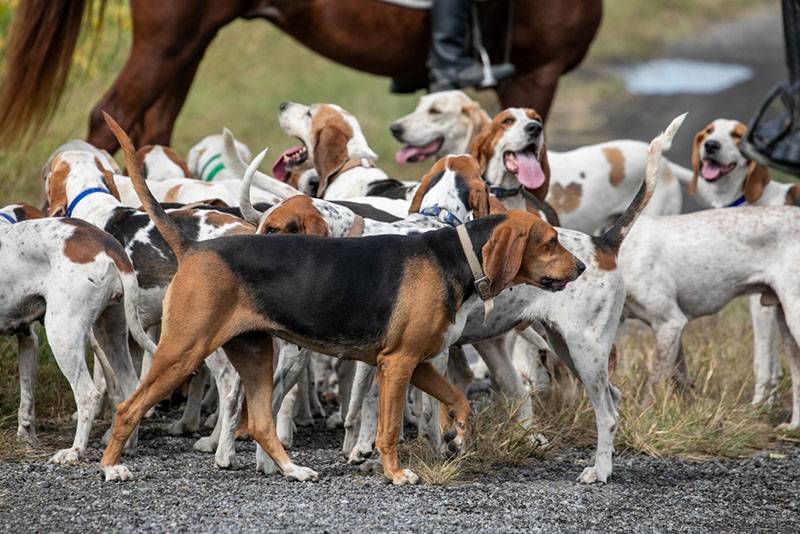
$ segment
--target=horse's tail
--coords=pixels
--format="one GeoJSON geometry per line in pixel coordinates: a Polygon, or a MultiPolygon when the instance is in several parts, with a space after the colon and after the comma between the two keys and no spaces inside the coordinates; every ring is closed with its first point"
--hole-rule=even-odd
{"type": "MultiPolygon", "coordinates": [[[[92,13],[93,0],[56,0],[38,1],[29,0],[20,2],[14,13],[5,55],[6,71],[0,92],[0,146],[6,146],[34,129],[41,127],[58,102],[66,83],[84,15],[92,13]]],[[[101,19],[107,0],[100,0],[99,12],[101,19]]]]}

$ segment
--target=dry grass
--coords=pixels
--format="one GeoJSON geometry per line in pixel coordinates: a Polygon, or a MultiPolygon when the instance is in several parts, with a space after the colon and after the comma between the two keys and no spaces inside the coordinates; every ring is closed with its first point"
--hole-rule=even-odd
{"type": "MultiPolygon", "coordinates": [[[[745,301],[741,299],[733,303],[718,316],[698,320],[689,325],[684,337],[690,373],[695,385],[687,395],[662,385],[651,393],[646,386],[653,349],[652,334],[643,326],[630,324],[621,348],[622,359],[618,368],[612,375],[612,382],[621,389],[620,421],[615,444],[618,453],[696,459],[715,457],[735,458],[744,457],[782,441],[800,442],[800,433],[780,434],[774,431],[775,424],[787,419],[789,377],[786,372],[778,389],[778,402],[772,407],[755,407],[750,404],[753,388],[752,361],[752,338],[745,301]]],[[[497,465],[522,465],[536,461],[564,446],[594,448],[596,437],[594,414],[581,386],[570,376],[550,393],[534,397],[535,409],[534,425],[526,431],[513,420],[519,404],[497,401],[482,405],[471,421],[468,441],[463,454],[452,458],[434,454],[425,444],[414,442],[406,447],[411,465],[427,484],[446,484],[468,479],[497,465]],[[549,440],[546,448],[538,447],[533,439],[539,433],[549,440]]]]}

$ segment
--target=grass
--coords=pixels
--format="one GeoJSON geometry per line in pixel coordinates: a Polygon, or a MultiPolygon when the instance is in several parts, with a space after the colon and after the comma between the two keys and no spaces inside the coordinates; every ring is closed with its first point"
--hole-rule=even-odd
{"type": "MultiPolygon", "coordinates": [[[[266,23],[238,21],[222,30],[207,53],[177,125],[172,145],[182,154],[200,138],[228,126],[255,151],[268,144],[274,153],[292,144],[276,124],[277,105],[285,99],[303,102],[333,101],[352,111],[360,120],[368,138],[389,174],[413,180],[425,171],[424,164],[399,168],[392,157],[397,145],[386,132],[390,121],[414,108],[416,96],[389,96],[387,80],[338,66],[301,47],[266,23]]],[[[623,391],[617,449],[657,456],[744,456],[778,439],[795,439],[776,435],[771,428],[786,417],[787,377],[781,387],[782,400],[772,409],[751,408],[748,401],[752,391],[752,340],[746,310],[738,303],[719,316],[691,324],[685,337],[691,374],[698,381],[692,399],[665,390],[656,392],[655,403],[643,404],[643,384],[653,347],[651,336],[635,328],[624,338],[622,363],[612,379],[623,391]]],[[[602,103],[623,93],[618,82],[591,78],[592,67],[605,61],[643,57],[667,40],[684,38],[723,15],[729,17],[757,5],[777,5],[773,2],[740,0],[628,0],[606,1],[604,23],[581,72],[563,77],[548,131],[557,140],[568,133],[574,143],[595,142],[603,137],[602,103]]],[[[565,444],[593,446],[595,435],[593,412],[580,387],[571,381],[549,395],[536,398],[535,430],[522,430],[513,420],[514,404],[502,402],[482,405],[473,420],[466,452],[453,459],[440,458],[419,446],[409,446],[406,452],[420,475],[430,483],[449,483],[494,464],[518,465],[533,461],[565,444]],[[546,451],[531,444],[533,432],[543,433],[551,443],[546,451]]],[[[90,35],[84,36],[71,81],[54,121],[29,149],[0,152],[0,205],[23,200],[37,204],[41,201],[40,166],[52,150],[66,140],[85,136],[87,115],[125,60],[130,39],[125,3],[110,3],[108,20],[94,60],[89,60],[90,35]]],[[[60,428],[71,427],[68,417],[74,409],[71,392],[45,345],[41,355],[36,397],[39,421],[51,421],[60,428]]],[[[12,446],[18,399],[18,379],[15,343],[8,338],[0,338],[0,450],[12,446]]],[[[5,36],[12,2],[0,0],[0,43],[5,36]]]]}

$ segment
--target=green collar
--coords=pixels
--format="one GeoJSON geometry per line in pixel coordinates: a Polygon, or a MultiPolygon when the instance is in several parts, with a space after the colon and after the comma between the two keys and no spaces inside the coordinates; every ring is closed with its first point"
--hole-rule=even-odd
{"type": "Polygon", "coordinates": [[[211,182],[214,178],[221,170],[225,168],[225,164],[221,161],[221,154],[216,154],[209,159],[203,166],[200,172],[200,176],[204,181],[211,182]],[[207,176],[205,175],[206,171],[214,162],[217,162],[211,169],[207,176]]]}

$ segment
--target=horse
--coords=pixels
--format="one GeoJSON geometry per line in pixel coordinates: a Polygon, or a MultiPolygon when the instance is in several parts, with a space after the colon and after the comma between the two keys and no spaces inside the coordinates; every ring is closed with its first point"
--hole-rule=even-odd
{"type": "MultiPolygon", "coordinates": [[[[168,144],[176,120],[207,47],[221,28],[238,18],[265,19],[312,50],[336,62],[368,73],[393,77],[413,86],[427,87],[426,61],[430,37],[429,11],[376,0],[130,0],[133,40],[127,61],[110,88],[90,113],[88,141],[103,150],[116,151],[117,142],[102,120],[101,109],[116,117],[124,129],[135,133],[137,144],[168,144]]],[[[477,4],[486,48],[494,59],[507,55],[516,68],[516,74],[496,86],[502,107],[519,106],[534,107],[546,118],[561,75],[575,68],[584,58],[601,22],[603,0],[486,0],[477,4]]],[[[65,85],[82,22],[92,10],[93,0],[23,0],[14,15],[6,54],[7,73],[0,90],[0,145],[8,145],[44,123],[55,109],[65,85]]],[[[101,0],[99,12],[101,16],[107,0],[101,0]]]]}

